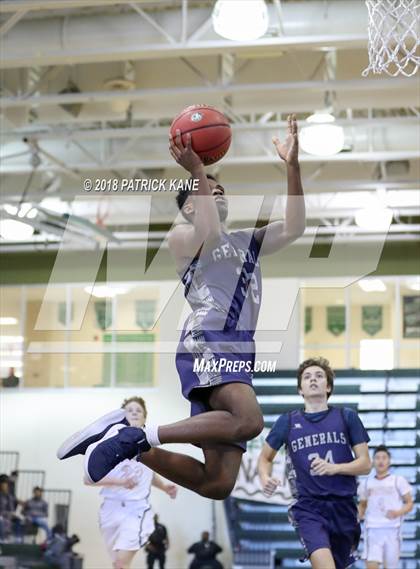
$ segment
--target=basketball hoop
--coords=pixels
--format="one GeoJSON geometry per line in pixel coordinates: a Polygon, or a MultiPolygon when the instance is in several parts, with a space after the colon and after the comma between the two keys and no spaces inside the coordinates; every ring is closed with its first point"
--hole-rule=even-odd
{"type": "Polygon", "coordinates": [[[369,40],[369,66],[363,71],[362,75],[367,76],[371,70],[375,75],[384,72],[391,76],[402,74],[408,77],[413,76],[417,71],[420,64],[419,34],[420,14],[420,0],[366,0],[369,16],[368,36],[369,40]]]}

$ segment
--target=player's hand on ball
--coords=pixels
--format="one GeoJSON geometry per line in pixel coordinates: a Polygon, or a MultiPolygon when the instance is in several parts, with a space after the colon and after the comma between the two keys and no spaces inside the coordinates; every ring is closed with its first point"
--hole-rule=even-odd
{"type": "Polygon", "coordinates": [[[274,493],[280,483],[278,479],[272,477],[268,477],[265,481],[263,485],[263,494],[267,497],[271,497],[274,493]]]}
{"type": "Polygon", "coordinates": [[[336,464],[328,462],[318,457],[313,460],[311,464],[311,472],[315,475],[325,475],[329,476],[333,475],[337,473],[336,468],[336,464]]]}
{"type": "Polygon", "coordinates": [[[278,154],[287,164],[294,165],[298,165],[298,129],[297,124],[296,115],[288,115],[288,130],[286,138],[282,143],[278,137],[273,137],[273,143],[276,149],[278,154]]]}
{"type": "Polygon", "coordinates": [[[171,499],[175,499],[177,495],[178,489],[178,487],[177,486],[172,484],[168,484],[165,489],[166,493],[170,496],[171,499]]]}
{"type": "Polygon", "coordinates": [[[389,520],[395,519],[399,517],[400,517],[400,513],[398,511],[394,510],[388,510],[386,513],[386,518],[391,519],[389,520]]]}
{"type": "Polygon", "coordinates": [[[191,133],[186,134],[187,140],[186,147],[183,144],[180,130],[177,130],[175,139],[170,133],[169,138],[169,149],[171,154],[175,161],[185,169],[191,173],[202,164],[200,157],[196,154],[192,148],[191,139],[191,133]]]}

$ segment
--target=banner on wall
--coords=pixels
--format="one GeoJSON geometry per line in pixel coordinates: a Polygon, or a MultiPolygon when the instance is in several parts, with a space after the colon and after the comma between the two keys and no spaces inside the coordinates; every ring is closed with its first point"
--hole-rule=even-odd
{"type": "Polygon", "coordinates": [[[289,505],[292,500],[290,489],[285,473],[285,452],[282,448],[277,454],[274,461],[272,475],[279,479],[281,483],[272,497],[268,498],[264,496],[260,483],[258,473],[258,460],[261,450],[269,431],[267,428],[257,438],[248,442],[247,451],[243,456],[237,480],[231,496],[236,498],[282,505],[289,505]]]}
{"type": "Polygon", "coordinates": [[[415,339],[420,338],[420,295],[415,295],[411,296],[403,296],[403,337],[409,339],[415,339]]]}
{"type": "Polygon", "coordinates": [[[155,318],[157,303],[157,299],[142,299],[136,301],[135,305],[136,323],[142,330],[150,330],[155,322],[155,318]]]}
{"type": "Polygon", "coordinates": [[[327,328],[333,335],[338,336],[344,332],[346,327],[345,306],[327,306],[327,328]]]}
{"type": "Polygon", "coordinates": [[[311,331],[312,329],[312,324],[313,308],[311,307],[305,307],[305,333],[307,333],[311,331]]]}
{"type": "Polygon", "coordinates": [[[94,307],[95,305],[95,310],[96,320],[99,327],[103,330],[111,326],[112,322],[112,307],[110,302],[104,300],[95,302],[94,307]]]}
{"type": "Polygon", "coordinates": [[[383,307],[379,305],[371,305],[367,306],[362,306],[362,329],[368,334],[372,336],[378,333],[382,329],[383,325],[383,307]]]}

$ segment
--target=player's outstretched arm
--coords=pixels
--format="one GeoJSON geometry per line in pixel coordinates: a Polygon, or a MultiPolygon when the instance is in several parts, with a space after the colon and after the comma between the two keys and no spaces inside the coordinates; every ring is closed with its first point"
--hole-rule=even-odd
{"type": "Polygon", "coordinates": [[[172,156],[177,163],[186,169],[190,173],[192,177],[198,180],[198,190],[194,192],[193,196],[194,202],[194,215],[192,224],[176,226],[173,231],[172,240],[170,243],[170,247],[179,249],[183,256],[195,256],[204,241],[220,238],[221,231],[220,220],[216,204],[211,192],[202,161],[192,148],[191,139],[191,135],[187,133],[187,139],[186,146],[183,145],[181,135],[178,129],[177,134],[175,138],[169,135],[169,149],[172,156]]]}
{"type": "Polygon", "coordinates": [[[265,443],[260,454],[258,462],[258,472],[262,489],[264,494],[268,497],[271,497],[280,483],[280,481],[276,478],[272,477],[272,473],[273,463],[275,457],[277,453],[277,450],[271,448],[269,444],[265,443]]]}
{"type": "Polygon", "coordinates": [[[372,465],[368,449],[367,443],[361,443],[352,447],[353,452],[356,457],[353,461],[346,463],[331,463],[319,458],[314,459],[311,464],[311,470],[317,475],[343,475],[356,476],[369,474],[372,465]]]}
{"type": "Polygon", "coordinates": [[[276,221],[256,230],[255,234],[258,241],[262,243],[261,250],[261,254],[268,254],[273,253],[299,238],[304,233],[305,227],[305,204],[302,185],[298,155],[299,146],[298,141],[298,129],[296,115],[289,115],[288,120],[288,131],[286,139],[283,143],[277,137],[273,137],[273,143],[280,158],[286,163],[287,169],[287,182],[288,194],[285,217],[285,221],[276,221]]]}
{"type": "Polygon", "coordinates": [[[153,475],[152,482],[152,486],[153,486],[161,490],[167,494],[173,499],[175,499],[177,495],[178,490],[177,486],[173,484],[169,484],[165,483],[163,479],[159,477],[155,472],[153,475]]]}
{"type": "Polygon", "coordinates": [[[126,477],[128,478],[119,478],[107,476],[95,483],[89,480],[85,476],[83,480],[85,485],[91,486],[108,487],[112,486],[117,487],[123,487],[127,489],[132,489],[137,485],[137,481],[132,478],[126,477]]]}

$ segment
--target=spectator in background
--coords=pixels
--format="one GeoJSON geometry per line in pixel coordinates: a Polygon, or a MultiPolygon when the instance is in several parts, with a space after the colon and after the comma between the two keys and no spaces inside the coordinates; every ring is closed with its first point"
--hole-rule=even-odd
{"type": "Polygon", "coordinates": [[[52,567],[62,569],[71,569],[73,566],[73,561],[77,556],[77,554],[73,553],[71,549],[73,545],[80,541],[77,535],[67,536],[64,528],[61,524],[57,524],[52,529],[51,534],[51,538],[48,542],[44,557],[45,561],[52,567]]]}
{"type": "Polygon", "coordinates": [[[9,479],[7,475],[3,474],[0,477],[0,541],[7,541],[12,533],[19,541],[23,541],[23,535],[22,520],[15,514],[18,503],[15,497],[10,493],[9,486],[9,479]]]}
{"type": "Polygon", "coordinates": [[[18,387],[19,385],[19,379],[15,374],[15,370],[14,366],[9,368],[9,373],[7,377],[3,378],[2,383],[4,388],[9,388],[18,387]]]}
{"type": "Polygon", "coordinates": [[[147,552],[147,569],[153,569],[156,559],[159,563],[159,569],[165,569],[166,555],[166,551],[169,546],[169,542],[166,527],[158,522],[158,515],[155,513],[154,520],[155,528],[150,536],[145,548],[147,552]]]}
{"type": "Polygon", "coordinates": [[[222,551],[222,549],[216,542],[209,540],[209,532],[205,531],[201,534],[201,541],[195,543],[188,549],[188,553],[193,553],[195,556],[188,569],[223,569],[222,564],[216,559],[216,555],[222,551]]]}
{"type": "Polygon", "coordinates": [[[48,504],[42,497],[43,489],[37,486],[33,490],[33,497],[24,503],[23,508],[23,514],[27,520],[36,526],[42,528],[46,533],[46,538],[49,539],[52,537],[51,531],[48,525],[48,504]]]}
{"type": "Polygon", "coordinates": [[[18,476],[18,470],[13,470],[10,474],[8,478],[9,491],[16,499],[16,487],[18,476]]]}

